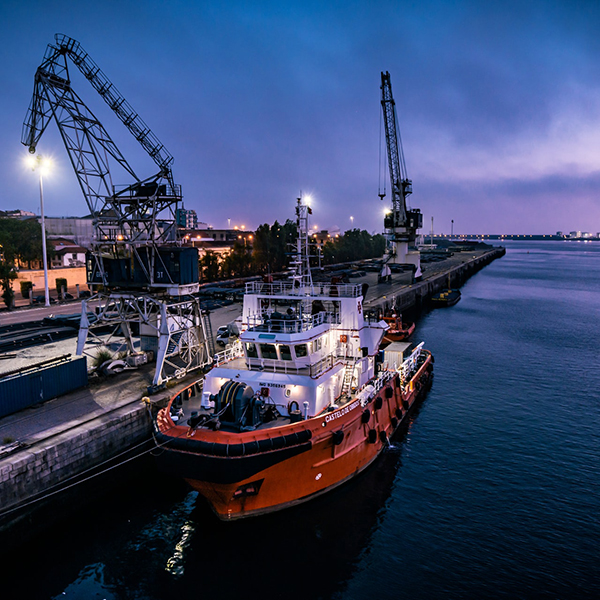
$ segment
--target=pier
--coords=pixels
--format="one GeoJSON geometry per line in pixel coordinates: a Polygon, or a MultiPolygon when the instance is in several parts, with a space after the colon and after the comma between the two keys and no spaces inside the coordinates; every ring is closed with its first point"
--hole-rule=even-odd
{"type": "MultiPolygon", "coordinates": [[[[124,373],[0,419],[0,538],[10,533],[24,540],[60,517],[61,512],[54,510],[64,498],[67,490],[76,490],[79,484],[92,479],[124,463],[133,461],[148,454],[154,447],[150,414],[154,407],[164,405],[169,397],[198,377],[199,373],[191,375],[171,387],[151,396],[148,402],[143,401],[152,378],[150,364],[137,370],[124,373]]],[[[369,273],[354,281],[370,285],[365,301],[365,309],[413,311],[416,315],[425,307],[430,296],[447,287],[459,287],[471,276],[494,260],[504,255],[505,248],[484,247],[457,253],[441,261],[424,264],[422,281],[408,285],[392,279],[392,283],[377,283],[377,273],[369,273]]],[[[235,307],[229,306],[214,313],[214,328],[235,318],[235,307]]],[[[61,344],[74,343],[68,339],[61,344]]]]}

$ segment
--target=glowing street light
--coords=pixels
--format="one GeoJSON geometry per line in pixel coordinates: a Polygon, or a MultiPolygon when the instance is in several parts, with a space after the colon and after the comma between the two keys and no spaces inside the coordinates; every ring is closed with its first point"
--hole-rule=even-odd
{"type": "Polygon", "coordinates": [[[47,261],[46,238],[44,207],[43,194],[43,175],[49,174],[51,167],[51,160],[41,155],[28,155],[26,159],[27,164],[33,171],[37,171],[39,175],[40,203],[42,234],[43,261],[44,273],[45,299],[45,306],[50,307],[50,300],[48,282],[48,270],[47,261]]]}
{"type": "Polygon", "coordinates": [[[353,216],[350,216],[351,226],[351,228],[353,228],[353,224],[354,218],[353,216]]]}

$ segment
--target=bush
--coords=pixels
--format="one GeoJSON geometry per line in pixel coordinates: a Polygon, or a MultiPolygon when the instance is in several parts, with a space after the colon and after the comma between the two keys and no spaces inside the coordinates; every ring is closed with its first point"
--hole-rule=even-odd
{"type": "Polygon", "coordinates": [[[96,369],[100,367],[103,363],[108,361],[114,358],[113,354],[107,347],[102,347],[98,349],[96,355],[92,359],[92,366],[96,369]]]}
{"type": "Polygon", "coordinates": [[[21,281],[20,284],[20,288],[21,294],[23,299],[29,299],[30,293],[31,288],[32,289],[33,285],[31,281],[21,281]]]}
{"type": "Polygon", "coordinates": [[[60,297],[61,297],[62,289],[64,286],[66,292],[67,288],[67,279],[65,278],[56,278],[55,283],[56,281],[56,290],[59,296],[60,297]]]}

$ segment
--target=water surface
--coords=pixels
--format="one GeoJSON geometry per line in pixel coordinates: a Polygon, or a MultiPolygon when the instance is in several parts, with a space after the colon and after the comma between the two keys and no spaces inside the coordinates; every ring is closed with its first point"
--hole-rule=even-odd
{"type": "Polygon", "coordinates": [[[600,361],[597,346],[600,335],[600,243],[507,242],[507,254],[472,277],[462,288],[462,299],[456,306],[423,314],[415,334],[436,355],[434,388],[389,449],[365,474],[322,498],[283,513],[239,523],[219,523],[198,496],[179,483],[154,473],[150,462],[141,464],[126,485],[103,496],[84,511],[73,508],[73,518],[14,554],[15,562],[3,578],[17,591],[27,584],[27,595],[8,597],[138,599],[195,598],[376,599],[487,598],[600,598],[600,498],[600,361]]]}

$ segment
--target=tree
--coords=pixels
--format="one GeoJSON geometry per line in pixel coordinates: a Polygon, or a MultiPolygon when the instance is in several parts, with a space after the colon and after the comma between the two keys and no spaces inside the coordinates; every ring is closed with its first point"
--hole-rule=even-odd
{"type": "Polygon", "coordinates": [[[14,267],[14,265],[4,260],[0,261],[0,286],[2,289],[2,297],[6,306],[7,306],[9,310],[12,308],[14,299],[14,291],[12,290],[11,281],[17,278],[17,273],[14,267]]]}
{"type": "MultiPolygon", "coordinates": [[[[42,230],[41,226],[35,218],[23,220],[6,218],[0,219],[0,243],[3,247],[3,251],[4,259],[10,264],[18,263],[30,267],[32,261],[39,261],[43,259],[42,242],[42,230]]],[[[47,249],[48,259],[52,258],[54,252],[51,244],[47,244],[47,249]]]]}
{"type": "Polygon", "coordinates": [[[201,270],[201,278],[209,281],[213,281],[217,279],[219,272],[220,263],[219,258],[213,251],[208,250],[200,260],[199,262],[201,270]]]}
{"type": "Polygon", "coordinates": [[[251,250],[246,244],[236,240],[231,252],[224,258],[221,268],[222,273],[224,277],[244,277],[253,274],[252,263],[252,254],[251,250]]]}
{"type": "Polygon", "coordinates": [[[349,262],[356,260],[379,257],[383,255],[385,248],[385,237],[379,234],[372,236],[365,230],[353,229],[345,232],[343,236],[330,241],[326,243],[323,249],[323,264],[331,264],[349,262]]]}
{"type": "Polygon", "coordinates": [[[296,223],[288,219],[284,225],[280,225],[276,220],[272,226],[265,224],[258,227],[255,233],[252,258],[255,268],[259,273],[278,272],[284,269],[288,263],[288,256],[291,249],[291,245],[295,242],[297,235],[297,230],[296,223]]]}

